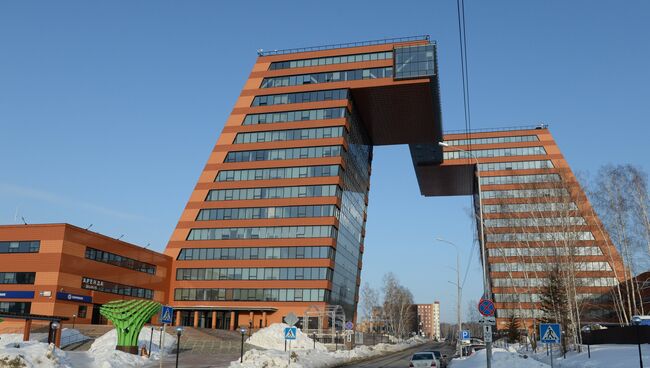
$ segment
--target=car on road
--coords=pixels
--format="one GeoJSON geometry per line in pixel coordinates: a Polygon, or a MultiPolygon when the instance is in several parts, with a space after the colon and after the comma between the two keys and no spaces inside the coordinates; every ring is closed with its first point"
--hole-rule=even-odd
{"type": "Polygon", "coordinates": [[[430,368],[430,367],[441,368],[446,366],[446,364],[443,365],[443,357],[439,351],[424,351],[413,354],[408,367],[415,368],[421,368],[425,367],[430,368]]]}

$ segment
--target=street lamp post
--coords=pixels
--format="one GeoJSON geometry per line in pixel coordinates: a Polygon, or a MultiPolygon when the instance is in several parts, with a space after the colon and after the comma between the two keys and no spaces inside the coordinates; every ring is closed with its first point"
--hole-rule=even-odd
{"type": "Polygon", "coordinates": [[[244,326],[240,327],[241,338],[240,357],[240,363],[243,363],[244,345],[244,337],[246,333],[247,330],[244,326]]]}
{"type": "Polygon", "coordinates": [[[179,361],[180,343],[181,338],[183,331],[183,327],[179,326],[176,329],[177,338],[176,357],[176,365],[175,363],[176,368],[178,368],[179,361]]]}
{"type": "Polygon", "coordinates": [[[56,322],[52,322],[50,326],[51,328],[51,332],[50,334],[52,337],[50,342],[54,344],[54,351],[56,348],[56,342],[58,330],[60,326],[60,324],[59,323],[55,321],[56,322]]]}
{"type": "Polygon", "coordinates": [[[641,344],[639,330],[640,326],[642,322],[641,318],[638,316],[633,316],[631,320],[632,323],[635,327],[637,342],[638,348],[639,360],[640,368],[644,367],[642,355],[641,344]]]}
{"type": "Polygon", "coordinates": [[[440,242],[445,243],[454,247],[456,251],[456,259],[457,267],[456,265],[457,280],[455,284],[457,287],[457,316],[459,349],[459,353],[462,358],[462,342],[460,338],[462,327],[461,305],[462,291],[460,281],[460,253],[457,245],[454,243],[441,238],[436,238],[436,240],[440,242]]]}
{"type": "MultiPolygon", "coordinates": [[[[456,147],[451,146],[447,143],[443,142],[439,142],[438,145],[453,150],[465,153],[475,161],[476,165],[476,172],[478,187],[477,185],[479,201],[479,240],[481,251],[481,257],[483,265],[483,273],[484,293],[485,297],[491,299],[491,294],[488,277],[487,257],[484,240],[484,232],[483,209],[482,201],[481,180],[480,164],[476,156],[471,151],[467,151],[456,147]]],[[[486,342],[486,356],[487,368],[491,368],[492,346],[492,342],[486,342]]]]}
{"type": "Polygon", "coordinates": [[[149,356],[151,356],[152,347],[153,337],[154,328],[152,325],[151,327],[150,341],[149,348],[149,352],[148,350],[149,356]]]}

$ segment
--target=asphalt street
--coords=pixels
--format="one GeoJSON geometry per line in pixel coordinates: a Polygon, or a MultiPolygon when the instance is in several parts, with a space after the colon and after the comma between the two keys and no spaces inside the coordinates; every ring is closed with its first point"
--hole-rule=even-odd
{"type": "Polygon", "coordinates": [[[441,354],[446,354],[450,359],[454,352],[454,348],[450,344],[439,342],[431,342],[433,343],[428,343],[412,348],[399,352],[372,359],[340,366],[340,367],[353,368],[408,368],[410,359],[413,354],[418,351],[437,350],[441,351],[441,354]]]}

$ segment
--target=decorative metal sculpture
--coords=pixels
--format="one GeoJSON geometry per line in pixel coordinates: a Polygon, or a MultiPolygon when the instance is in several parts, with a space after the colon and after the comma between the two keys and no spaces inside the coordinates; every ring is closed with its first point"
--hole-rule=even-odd
{"type": "Polygon", "coordinates": [[[110,320],[117,330],[117,344],[116,349],[134,354],[138,354],[138,338],[143,325],[153,316],[160,311],[161,305],[160,303],[148,300],[142,300],[134,299],[132,300],[116,300],[108,302],[100,307],[100,314],[110,320]]]}

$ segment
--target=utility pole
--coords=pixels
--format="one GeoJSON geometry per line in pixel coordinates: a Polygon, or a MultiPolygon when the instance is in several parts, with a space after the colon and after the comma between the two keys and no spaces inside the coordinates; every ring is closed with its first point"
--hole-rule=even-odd
{"type": "Polygon", "coordinates": [[[461,301],[462,297],[462,288],[460,282],[460,255],[459,250],[456,244],[441,238],[436,238],[436,240],[450,245],[454,247],[456,251],[456,265],[457,280],[455,284],[457,287],[457,319],[458,331],[457,336],[459,343],[459,352],[461,358],[463,356],[461,335],[462,329],[461,301]]]}

